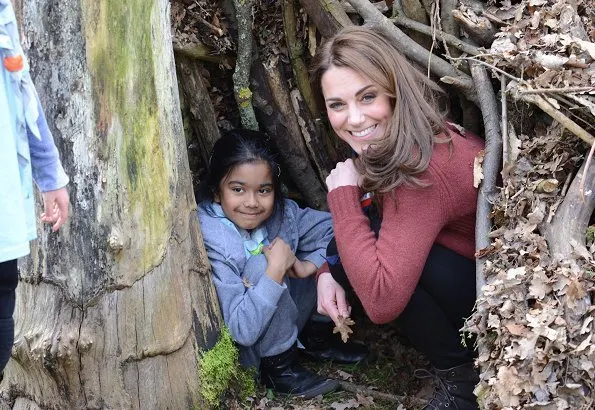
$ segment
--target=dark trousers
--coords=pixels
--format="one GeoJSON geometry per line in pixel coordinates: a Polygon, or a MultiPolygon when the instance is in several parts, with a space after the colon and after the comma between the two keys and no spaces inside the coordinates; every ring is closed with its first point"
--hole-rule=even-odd
{"type": "MultiPolygon", "coordinates": [[[[473,340],[467,340],[467,348],[461,342],[461,330],[465,319],[471,314],[475,301],[475,261],[470,260],[443,246],[434,244],[427,259],[419,282],[408,304],[396,321],[399,328],[417,350],[424,354],[435,368],[444,369],[471,362],[474,358],[473,340]]],[[[329,266],[333,276],[345,289],[351,289],[341,263],[329,266]]],[[[331,255],[337,249],[333,239],[327,252],[331,255]]]]}
{"type": "Polygon", "coordinates": [[[0,262],[0,372],[3,371],[10,357],[14,339],[14,323],[13,314],[15,306],[15,293],[18,281],[17,259],[4,262],[0,262]]]}

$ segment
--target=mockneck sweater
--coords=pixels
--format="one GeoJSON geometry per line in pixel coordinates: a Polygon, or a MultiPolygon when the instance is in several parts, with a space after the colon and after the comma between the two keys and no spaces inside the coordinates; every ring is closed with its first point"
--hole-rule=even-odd
{"type": "Polygon", "coordinates": [[[397,318],[407,305],[416,287],[432,245],[438,243],[470,259],[474,259],[475,243],[475,222],[477,190],[473,185],[473,167],[476,154],[483,149],[483,140],[471,135],[464,137],[452,132],[452,143],[435,143],[430,165],[421,177],[429,186],[421,188],[403,185],[377,198],[382,217],[381,227],[377,239],[371,228],[368,217],[363,214],[360,203],[362,192],[357,186],[343,186],[331,191],[327,198],[333,221],[336,242],[343,267],[367,314],[374,323],[387,323],[397,318]]]}

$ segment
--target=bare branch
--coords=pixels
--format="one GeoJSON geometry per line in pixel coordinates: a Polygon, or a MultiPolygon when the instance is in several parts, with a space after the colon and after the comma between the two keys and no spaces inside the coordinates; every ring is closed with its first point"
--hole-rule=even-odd
{"type": "Polygon", "coordinates": [[[418,406],[422,406],[426,404],[426,401],[417,398],[413,396],[407,396],[409,397],[395,395],[381,392],[374,390],[345,381],[340,382],[342,390],[356,394],[361,394],[365,396],[370,396],[375,399],[393,402],[402,404],[407,401],[412,405],[418,406]]]}
{"type": "Polygon", "coordinates": [[[294,5],[294,0],[283,0],[282,4],[283,10],[284,29],[290,58],[294,76],[296,80],[297,86],[307,105],[311,115],[315,117],[319,116],[320,110],[317,105],[310,82],[307,69],[303,59],[303,52],[304,48],[300,39],[298,38],[295,17],[296,13],[294,5]]]}
{"type": "Polygon", "coordinates": [[[511,82],[509,89],[513,98],[536,105],[543,111],[562,125],[568,130],[587,143],[591,145],[595,144],[595,138],[576,123],[554,107],[544,98],[538,94],[528,94],[526,93],[522,94],[518,92],[521,89],[517,83],[511,82]]]}
{"type": "Polygon", "coordinates": [[[234,5],[236,9],[236,15],[238,27],[237,56],[235,70],[233,76],[235,98],[237,103],[243,127],[254,130],[258,130],[258,124],[256,120],[252,103],[252,92],[250,89],[250,71],[252,63],[252,45],[253,41],[252,34],[252,0],[234,0],[234,5]]]}
{"type": "Polygon", "coordinates": [[[341,5],[337,0],[298,0],[323,37],[329,37],[336,33],[339,29],[353,24],[341,5]]]}
{"type": "MultiPolygon", "coordinates": [[[[497,193],[496,181],[500,166],[500,160],[502,152],[502,138],[496,97],[489,77],[484,67],[477,64],[471,64],[471,70],[476,89],[483,91],[478,94],[480,108],[483,116],[485,133],[485,153],[483,161],[483,172],[484,176],[478,196],[476,223],[476,250],[486,249],[490,244],[489,234],[492,225],[489,216],[492,210],[492,204],[497,193]]],[[[485,283],[484,270],[485,258],[478,257],[476,261],[477,266],[476,279],[476,290],[479,296],[485,283]]]]}
{"type": "Polygon", "coordinates": [[[586,230],[589,224],[589,220],[595,208],[595,167],[589,165],[587,160],[582,165],[580,170],[574,178],[562,203],[557,210],[551,223],[544,226],[544,234],[548,243],[552,255],[560,259],[568,259],[569,255],[576,252],[586,251],[585,245],[586,239],[586,230]],[[584,185],[581,189],[581,180],[584,180],[584,185]]]}
{"type": "Polygon", "coordinates": [[[392,22],[400,27],[406,28],[421,33],[430,37],[434,34],[438,40],[443,41],[465,53],[475,56],[480,54],[479,48],[473,46],[463,42],[462,40],[452,35],[437,30],[435,31],[430,27],[426,25],[405,17],[397,16],[390,19],[392,22]]]}

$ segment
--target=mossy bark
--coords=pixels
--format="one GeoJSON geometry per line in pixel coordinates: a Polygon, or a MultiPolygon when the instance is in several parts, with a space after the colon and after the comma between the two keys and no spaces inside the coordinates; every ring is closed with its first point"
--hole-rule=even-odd
{"type": "Polygon", "coordinates": [[[165,0],[81,0],[23,0],[23,32],[39,93],[71,183],[69,187],[73,217],[56,235],[43,229],[32,249],[32,257],[22,261],[16,311],[16,336],[14,354],[7,368],[4,383],[7,402],[15,408],[29,406],[45,408],[186,408],[196,401],[200,387],[195,349],[210,347],[218,336],[221,319],[197,220],[180,113],[170,35],[169,2],[165,0]]]}

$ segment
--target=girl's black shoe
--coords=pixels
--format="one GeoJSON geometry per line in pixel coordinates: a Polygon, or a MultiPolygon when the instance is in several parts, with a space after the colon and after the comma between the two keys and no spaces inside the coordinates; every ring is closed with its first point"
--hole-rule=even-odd
{"type": "Polygon", "coordinates": [[[339,388],[339,382],[335,380],[324,378],[313,373],[296,362],[297,352],[297,348],[295,344],[288,350],[278,355],[261,358],[260,371],[261,381],[268,387],[279,393],[301,396],[305,398],[309,398],[335,391],[339,388]]]}

